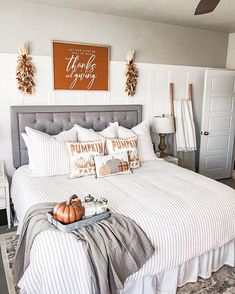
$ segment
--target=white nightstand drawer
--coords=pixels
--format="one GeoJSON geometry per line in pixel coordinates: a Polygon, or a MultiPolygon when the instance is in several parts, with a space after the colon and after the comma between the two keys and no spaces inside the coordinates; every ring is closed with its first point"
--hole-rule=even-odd
{"type": "Polygon", "coordinates": [[[0,209],[2,209],[6,208],[6,198],[4,197],[5,198],[0,198],[0,209]]]}
{"type": "Polygon", "coordinates": [[[0,197],[6,196],[6,188],[4,187],[0,187],[0,197]]]}

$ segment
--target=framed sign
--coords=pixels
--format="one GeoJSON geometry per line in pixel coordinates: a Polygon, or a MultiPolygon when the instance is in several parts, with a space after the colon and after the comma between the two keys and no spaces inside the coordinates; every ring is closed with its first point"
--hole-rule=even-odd
{"type": "Polygon", "coordinates": [[[110,46],[97,45],[77,43],[73,43],[57,41],[52,41],[53,51],[53,63],[54,85],[54,90],[109,90],[109,64],[110,46]]]}

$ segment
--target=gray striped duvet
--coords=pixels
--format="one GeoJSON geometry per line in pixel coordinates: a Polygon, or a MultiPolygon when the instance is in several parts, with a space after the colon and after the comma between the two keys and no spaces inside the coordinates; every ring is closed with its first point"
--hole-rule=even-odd
{"type": "MultiPolygon", "coordinates": [[[[11,193],[19,222],[19,230],[20,230],[24,216],[28,208],[37,203],[53,201],[58,202],[67,198],[75,193],[82,198],[90,193],[97,197],[103,196],[108,199],[111,210],[124,214],[134,219],[144,230],[156,249],[154,256],[146,263],[140,271],[128,278],[127,282],[136,280],[146,275],[154,275],[183,263],[195,256],[219,247],[235,238],[235,191],[230,188],[210,179],[161,160],[154,160],[146,162],[132,174],[97,179],[92,176],[72,180],[64,176],[37,178],[33,178],[28,175],[27,166],[23,166],[16,171],[13,177],[11,193]]],[[[26,271],[20,283],[23,293],[70,293],[85,294],[93,293],[94,288],[88,260],[82,243],[75,240],[72,235],[55,232],[47,231],[40,234],[36,239],[31,250],[30,265],[26,271]]]]}

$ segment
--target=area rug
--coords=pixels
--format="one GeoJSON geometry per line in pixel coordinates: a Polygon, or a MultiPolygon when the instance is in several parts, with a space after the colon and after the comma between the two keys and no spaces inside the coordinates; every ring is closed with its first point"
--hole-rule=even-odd
{"type": "MultiPolygon", "coordinates": [[[[235,268],[230,266],[225,265],[216,272],[208,279],[197,278],[199,280],[195,283],[189,283],[185,285],[177,290],[177,294],[235,294],[235,268]]],[[[0,242],[4,267],[5,272],[9,291],[9,294],[18,294],[20,289],[14,287],[12,276],[12,267],[14,260],[16,247],[18,239],[15,232],[0,235],[0,242]]]]}
{"type": "Polygon", "coordinates": [[[12,274],[12,270],[15,254],[18,238],[15,231],[13,232],[8,233],[4,234],[1,234],[0,237],[1,254],[0,258],[2,258],[6,280],[8,288],[9,294],[19,294],[19,288],[14,286],[12,274]]]}

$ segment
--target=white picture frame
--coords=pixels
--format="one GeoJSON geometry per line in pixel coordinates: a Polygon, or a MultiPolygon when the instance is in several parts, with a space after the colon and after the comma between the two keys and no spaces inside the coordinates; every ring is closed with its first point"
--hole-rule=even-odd
{"type": "Polygon", "coordinates": [[[3,179],[5,176],[4,165],[4,161],[2,160],[0,160],[0,179],[3,179]]]}

